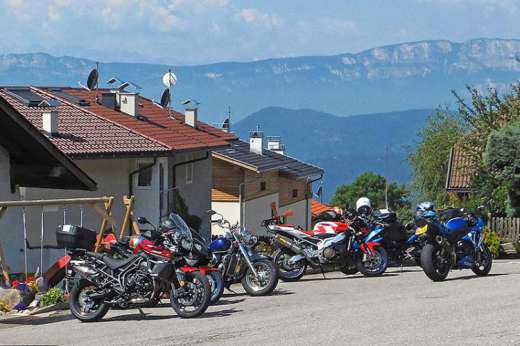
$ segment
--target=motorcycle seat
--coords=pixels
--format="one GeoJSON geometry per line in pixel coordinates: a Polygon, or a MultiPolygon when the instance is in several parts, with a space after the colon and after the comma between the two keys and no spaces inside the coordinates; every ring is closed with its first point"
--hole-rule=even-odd
{"type": "Polygon", "coordinates": [[[329,233],[315,233],[314,236],[315,238],[322,239],[332,238],[336,236],[337,236],[337,234],[329,233]]]}
{"type": "Polygon", "coordinates": [[[109,256],[105,255],[102,259],[103,261],[110,269],[115,270],[120,268],[126,265],[134,260],[138,255],[134,255],[124,259],[115,259],[109,256]]]}

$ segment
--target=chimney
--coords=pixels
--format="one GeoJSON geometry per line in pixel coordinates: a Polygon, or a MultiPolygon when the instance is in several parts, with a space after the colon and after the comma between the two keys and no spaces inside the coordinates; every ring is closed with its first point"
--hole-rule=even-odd
{"type": "Polygon", "coordinates": [[[270,136],[269,138],[268,136],[267,146],[268,150],[270,150],[275,152],[281,155],[285,155],[285,145],[281,142],[281,137],[277,136],[270,136]]]}
{"type": "Polygon", "coordinates": [[[131,116],[136,117],[138,116],[138,103],[139,97],[137,93],[133,93],[121,92],[119,93],[120,103],[120,111],[131,116]]]}
{"type": "Polygon", "coordinates": [[[52,136],[58,134],[59,116],[59,115],[57,110],[46,110],[42,112],[42,114],[43,130],[52,136]]]}
{"type": "Polygon", "coordinates": [[[185,123],[190,126],[195,128],[196,126],[198,114],[198,109],[196,108],[189,108],[185,110],[185,123]]]}
{"type": "Polygon", "coordinates": [[[261,155],[263,154],[263,132],[259,130],[259,127],[256,128],[258,129],[254,131],[250,131],[250,152],[255,153],[261,155]]]}
{"type": "Polygon", "coordinates": [[[101,94],[101,105],[112,109],[116,109],[117,105],[117,98],[116,100],[117,94],[114,92],[105,92],[101,94]]]}

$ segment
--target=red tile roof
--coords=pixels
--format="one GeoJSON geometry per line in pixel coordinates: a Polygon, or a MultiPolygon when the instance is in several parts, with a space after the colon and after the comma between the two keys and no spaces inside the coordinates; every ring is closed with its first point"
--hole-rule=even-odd
{"type": "MultiPolygon", "coordinates": [[[[59,136],[49,137],[52,143],[65,153],[73,157],[108,155],[141,155],[153,153],[166,153],[170,151],[168,147],[154,140],[141,135],[127,127],[105,119],[61,99],[61,103],[57,107],[59,114],[59,136]]],[[[33,124],[37,128],[42,130],[42,113],[45,108],[41,107],[28,107],[0,86],[0,96],[4,99],[18,112],[33,124]]],[[[31,88],[32,91],[47,100],[59,99],[36,88],[31,88]]]]}
{"type": "Polygon", "coordinates": [[[471,166],[470,161],[464,154],[462,149],[458,146],[454,146],[451,150],[449,160],[448,169],[446,186],[446,190],[450,192],[470,192],[473,190],[471,185],[471,181],[473,177],[475,172],[471,166]]]}
{"type": "Polygon", "coordinates": [[[96,95],[108,90],[89,91],[84,89],[74,88],[64,88],[63,91],[74,96],[87,100],[91,104],[82,107],[87,110],[96,114],[106,119],[122,125],[158,142],[172,150],[185,150],[220,147],[228,145],[227,141],[236,138],[233,134],[227,133],[222,131],[202,122],[197,122],[197,128],[184,124],[184,115],[177,112],[172,111],[170,118],[168,110],[161,107],[155,104],[150,100],[141,96],[139,98],[139,115],[144,116],[143,120],[138,119],[113,109],[101,105],[96,102],[96,95]]]}
{"type": "Polygon", "coordinates": [[[332,207],[322,203],[314,199],[312,199],[311,202],[311,211],[313,216],[316,216],[323,212],[334,209],[332,207]]]}

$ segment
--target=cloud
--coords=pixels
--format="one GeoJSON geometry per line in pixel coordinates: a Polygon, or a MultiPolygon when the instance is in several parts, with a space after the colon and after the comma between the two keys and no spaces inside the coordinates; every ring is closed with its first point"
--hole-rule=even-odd
{"type": "Polygon", "coordinates": [[[282,22],[280,17],[275,14],[266,13],[254,8],[244,8],[238,11],[238,15],[241,20],[248,24],[256,25],[260,25],[271,28],[272,27],[279,26],[282,22]]]}

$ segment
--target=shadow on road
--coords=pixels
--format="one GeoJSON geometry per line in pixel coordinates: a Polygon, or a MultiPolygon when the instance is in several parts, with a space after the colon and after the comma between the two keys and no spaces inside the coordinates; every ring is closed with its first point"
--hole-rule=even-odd
{"type": "Polygon", "coordinates": [[[332,280],[337,280],[358,279],[368,279],[375,278],[388,277],[392,277],[401,276],[397,273],[386,273],[384,274],[379,276],[371,277],[367,277],[362,275],[358,275],[352,276],[352,275],[341,277],[328,277],[322,278],[324,277],[314,278],[304,278],[298,281],[301,282],[317,281],[332,280]]]}
{"type": "Polygon", "coordinates": [[[232,309],[227,309],[223,310],[217,311],[206,312],[197,318],[199,319],[217,317],[226,317],[232,315],[232,314],[241,312],[244,310],[232,309]]]}
{"type": "Polygon", "coordinates": [[[215,306],[230,305],[237,304],[242,302],[245,301],[245,298],[240,298],[242,299],[232,300],[224,299],[220,299],[215,305],[215,306]]]}
{"type": "Polygon", "coordinates": [[[450,278],[445,279],[444,281],[448,281],[465,280],[469,280],[478,278],[481,279],[487,277],[506,276],[513,275],[510,273],[496,273],[492,274],[488,274],[487,276],[481,276],[473,275],[460,277],[450,278]]]}

